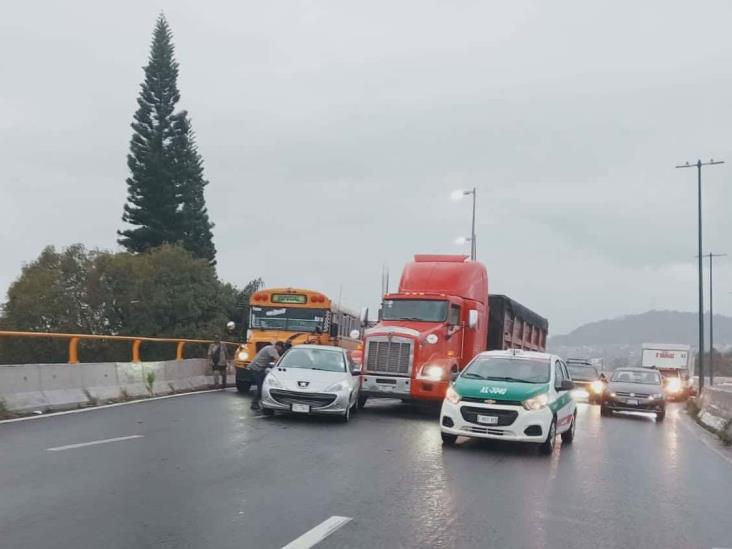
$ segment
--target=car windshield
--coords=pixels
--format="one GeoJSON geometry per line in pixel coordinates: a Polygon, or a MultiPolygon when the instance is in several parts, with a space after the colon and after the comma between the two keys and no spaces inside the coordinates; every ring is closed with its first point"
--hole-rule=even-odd
{"type": "Polygon", "coordinates": [[[342,351],[337,350],[294,347],[287,352],[282,358],[277,367],[290,368],[296,368],[337,372],[346,372],[346,363],[342,351]]]}
{"type": "Polygon", "coordinates": [[[547,383],[550,378],[550,363],[548,359],[542,360],[519,358],[495,357],[479,357],[469,364],[460,376],[466,379],[477,379],[532,383],[547,383]]]}
{"type": "Polygon", "coordinates": [[[317,309],[286,307],[251,307],[251,315],[250,328],[254,329],[269,330],[280,330],[311,333],[316,331],[316,329],[323,330],[327,310],[317,309]]]}
{"type": "Polygon", "coordinates": [[[599,379],[599,374],[597,370],[592,366],[588,366],[568,364],[568,368],[570,375],[573,380],[595,380],[599,379]]]}
{"type": "Polygon", "coordinates": [[[430,322],[443,322],[447,319],[448,301],[432,300],[424,300],[400,299],[398,300],[385,300],[383,304],[382,313],[383,320],[406,320],[430,322]]]}
{"type": "Polygon", "coordinates": [[[616,370],[611,379],[612,382],[626,383],[656,385],[661,384],[661,380],[658,372],[652,371],[646,372],[631,370],[616,370]]]}

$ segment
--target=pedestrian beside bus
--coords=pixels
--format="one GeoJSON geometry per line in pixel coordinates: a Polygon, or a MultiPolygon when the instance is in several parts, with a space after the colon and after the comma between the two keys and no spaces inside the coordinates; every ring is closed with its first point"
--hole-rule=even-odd
{"type": "Polygon", "coordinates": [[[218,334],[214,343],[210,344],[208,351],[208,358],[213,371],[214,383],[215,387],[225,388],[227,385],[227,372],[229,356],[228,356],[226,344],[218,334]]]}
{"type": "Polygon", "coordinates": [[[281,341],[277,341],[274,345],[265,345],[258,353],[246,369],[251,370],[254,375],[257,388],[256,396],[251,405],[251,410],[259,410],[262,391],[262,385],[268,369],[272,363],[276,362],[285,351],[285,343],[281,341]]]}

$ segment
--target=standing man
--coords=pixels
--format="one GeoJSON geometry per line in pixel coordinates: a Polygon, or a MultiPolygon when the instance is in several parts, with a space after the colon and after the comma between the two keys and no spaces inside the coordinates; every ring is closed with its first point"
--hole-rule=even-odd
{"type": "Polygon", "coordinates": [[[278,341],[273,345],[266,345],[258,352],[247,368],[252,371],[255,377],[255,382],[257,386],[257,391],[255,399],[251,405],[251,410],[259,410],[262,391],[262,385],[270,364],[277,361],[285,350],[285,345],[282,341],[278,341]]]}
{"type": "Polygon", "coordinates": [[[210,344],[208,351],[208,357],[213,371],[214,383],[215,387],[225,388],[227,384],[227,370],[228,364],[227,345],[218,334],[214,343],[210,344]],[[219,379],[220,378],[221,382],[219,385],[219,379]]]}

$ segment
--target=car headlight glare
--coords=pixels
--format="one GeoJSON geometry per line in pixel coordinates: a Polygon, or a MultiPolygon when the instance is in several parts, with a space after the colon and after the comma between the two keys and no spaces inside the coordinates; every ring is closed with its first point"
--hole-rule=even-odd
{"type": "Polygon", "coordinates": [[[593,392],[597,394],[598,394],[602,393],[604,389],[604,385],[601,381],[597,380],[592,382],[590,386],[593,392]]]}
{"type": "Polygon", "coordinates": [[[249,356],[249,355],[248,351],[244,350],[240,350],[237,354],[237,359],[240,361],[244,361],[248,360],[249,356]]]}
{"type": "Polygon", "coordinates": [[[457,404],[460,402],[461,398],[460,394],[451,386],[447,388],[447,390],[445,398],[450,402],[453,404],[457,404]]]}
{"type": "Polygon", "coordinates": [[[538,410],[544,407],[548,404],[548,396],[545,392],[541,394],[526,400],[522,402],[522,404],[526,410],[538,410]]]}
{"type": "Polygon", "coordinates": [[[659,394],[653,394],[649,395],[649,399],[654,400],[663,399],[663,394],[659,394]]]}
{"type": "Polygon", "coordinates": [[[434,365],[429,365],[424,367],[421,374],[420,378],[428,379],[434,381],[438,381],[444,378],[444,370],[442,367],[434,365]]]}

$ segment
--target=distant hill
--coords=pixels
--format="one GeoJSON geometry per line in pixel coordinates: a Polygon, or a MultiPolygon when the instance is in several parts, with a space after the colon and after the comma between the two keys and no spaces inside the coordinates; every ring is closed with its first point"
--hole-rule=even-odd
{"type": "MultiPolygon", "coordinates": [[[[698,347],[698,314],[689,312],[669,311],[653,311],[641,314],[624,316],[618,318],[602,320],[582,325],[568,334],[549,337],[549,348],[568,347],[638,346],[645,342],[668,343],[683,343],[698,347]]],[[[732,317],[714,315],[714,335],[715,347],[732,344],[732,317]]],[[[705,318],[705,330],[708,330],[708,314],[705,318]]]]}

